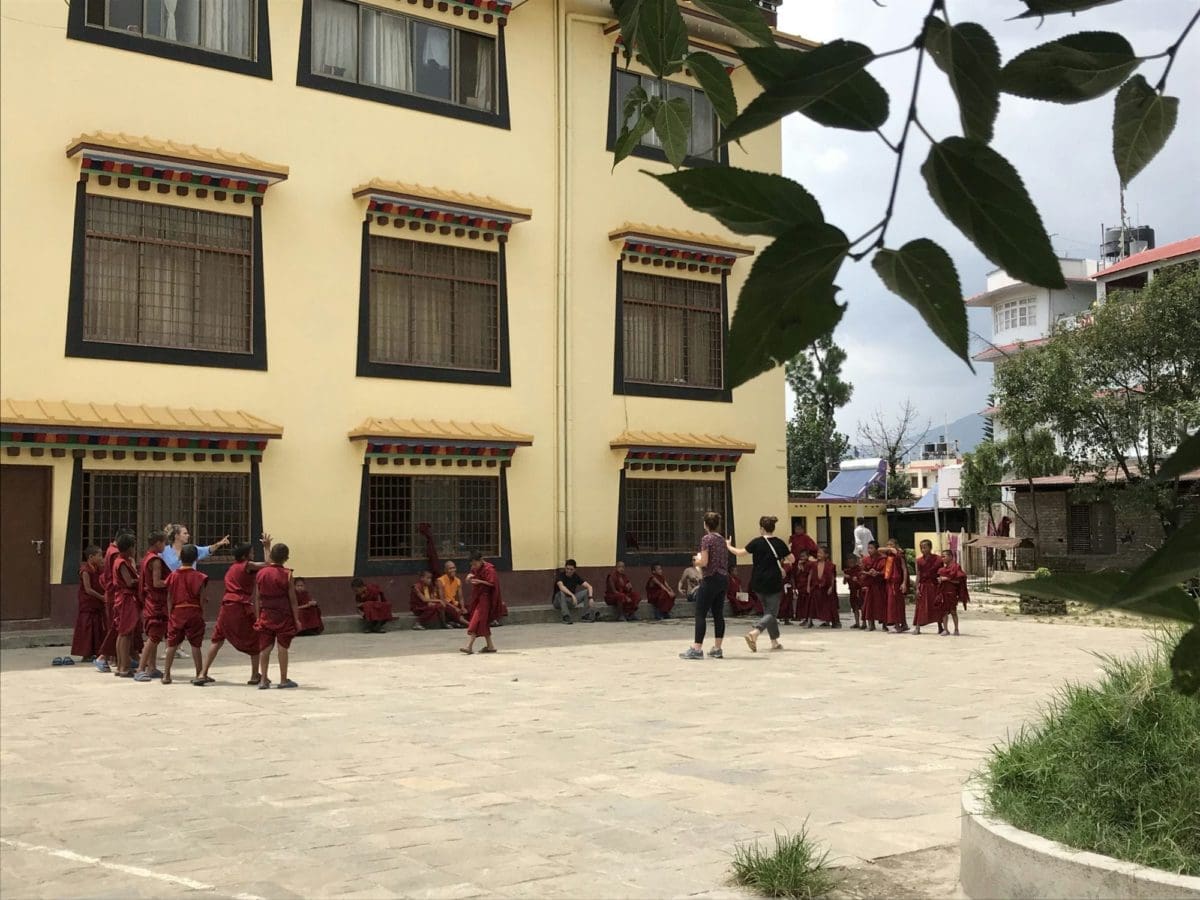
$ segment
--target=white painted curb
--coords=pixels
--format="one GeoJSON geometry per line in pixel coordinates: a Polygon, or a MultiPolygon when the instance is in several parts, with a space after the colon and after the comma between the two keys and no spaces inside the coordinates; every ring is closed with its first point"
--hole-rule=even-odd
{"type": "Polygon", "coordinates": [[[1178,875],[1121,861],[1095,853],[1075,850],[1064,845],[1021,830],[985,815],[981,798],[969,784],[962,792],[960,856],[960,882],[965,896],[971,900],[1014,900],[1018,898],[1045,898],[1049,900],[1076,900],[1080,898],[1127,898],[1134,900],[1200,900],[1200,877],[1178,875]]]}

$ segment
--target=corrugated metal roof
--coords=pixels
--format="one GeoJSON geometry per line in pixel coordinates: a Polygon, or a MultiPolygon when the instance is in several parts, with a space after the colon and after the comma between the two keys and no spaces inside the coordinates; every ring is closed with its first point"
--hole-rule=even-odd
{"type": "Polygon", "coordinates": [[[1129,256],[1123,260],[1098,272],[1092,277],[1097,280],[1106,281],[1112,275],[1157,262],[1162,262],[1182,256],[1200,252],[1200,235],[1189,238],[1129,256]]]}

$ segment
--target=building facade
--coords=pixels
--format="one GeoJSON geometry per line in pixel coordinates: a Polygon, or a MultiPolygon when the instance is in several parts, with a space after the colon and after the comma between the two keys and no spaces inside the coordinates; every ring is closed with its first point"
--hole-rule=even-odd
{"type": "MultiPolygon", "coordinates": [[[[753,534],[759,514],[786,512],[782,371],[731,391],[724,356],[728,321],[758,243],[727,234],[640,172],[669,170],[651,135],[624,166],[611,167],[622,96],[636,84],[658,89],[635,62],[625,71],[609,6],[590,0],[509,4],[501,0],[178,0],[70,0],[68,4],[10,0],[2,30],[3,376],[3,620],[8,627],[71,620],[80,552],[127,524],[144,536],[169,521],[188,523],[197,542],[248,540],[264,529],[291,546],[292,564],[330,611],[351,611],[350,576],[377,578],[400,600],[430,550],[459,560],[478,547],[505,572],[509,603],[545,602],[552,569],[569,555],[586,567],[687,563],[704,509],[724,510],[739,535],[753,534]]],[[[716,117],[694,81],[681,72],[664,89],[692,105],[691,165],[733,165],[778,173],[781,151],[778,125],[721,148],[716,117]]],[[[728,47],[734,37],[709,17],[687,11],[692,43],[727,63],[743,106],[757,89],[728,47]]]]}

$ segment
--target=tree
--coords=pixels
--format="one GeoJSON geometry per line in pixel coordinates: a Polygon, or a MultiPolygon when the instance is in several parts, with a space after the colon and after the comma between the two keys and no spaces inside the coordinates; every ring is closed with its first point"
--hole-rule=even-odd
{"type": "Polygon", "coordinates": [[[1054,332],[1043,346],[1026,350],[997,367],[996,386],[1001,399],[1001,420],[1022,432],[1035,425],[1046,425],[1058,436],[1068,467],[1093,497],[1129,507],[1138,505],[1154,511],[1162,527],[1159,543],[1179,527],[1183,508],[1178,478],[1162,482],[1156,478],[1168,453],[1200,423],[1200,318],[1197,314],[1197,299],[1200,295],[1200,266],[1192,263],[1161,269],[1142,291],[1113,293],[1093,310],[1090,324],[1054,332]]]}
{"type": "Polygon", "coordinates": [[[975,511],[978,530],[980,514],[985,513],[990,524],[995,527],[994,506],[1002,500],[999,484],[1006,474],[1004,449],[992,440],[985,440],[978,445],[974,451],[964,454],[960,488],[960,499],[964,505],[972,507],[975,511]]]}
{"type": "Polygon", "coordinates": [[[876,409],[868,421],[858,423],[858,438],[869,452],[886,460],[888,465],[887,497],[895,499],[907,499],[912,496],[908,481],[899,473],[900,466],[911,452],[922,442],[932,423],[927,419],[923,427],[918,425],[919,416],[910,400],[906,399],[894,416],[888,417],[882,409],[876,409]]]}
{"type": "Polygon", "coordinates": [[[848,403],[854,386],[842,380],[841,372],[846,352],[826,336],[790,361],[785,368],[786,380],[794,395],[794,411],[787,430],[789,488],[793,490],[820,489],[827,483],[828,474],[847,454],[849,443],[847,437],[836,429],[836,411],[848,403]]]}

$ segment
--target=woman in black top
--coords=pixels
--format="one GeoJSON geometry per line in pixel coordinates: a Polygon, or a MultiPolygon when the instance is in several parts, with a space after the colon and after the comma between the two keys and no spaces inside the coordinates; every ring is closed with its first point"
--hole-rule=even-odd
{"type": "Polygon", "coordinates": [[[780,631],[777,618],[783,589],[783,567],[793,561],[788,545],[774,535],[777,516],[762,516],[760,520],[760,536],[749,542],[745,548],[738,548],[728,542],[728,550],[735,555],[751,555],[753,560],[750,590],[758,594],[763,604],[764,615],[744,637],[752,652],[757,651],[757,639],[764,629],[769,634],[773,650],[783,649],[779,641],[780,631]]]}

